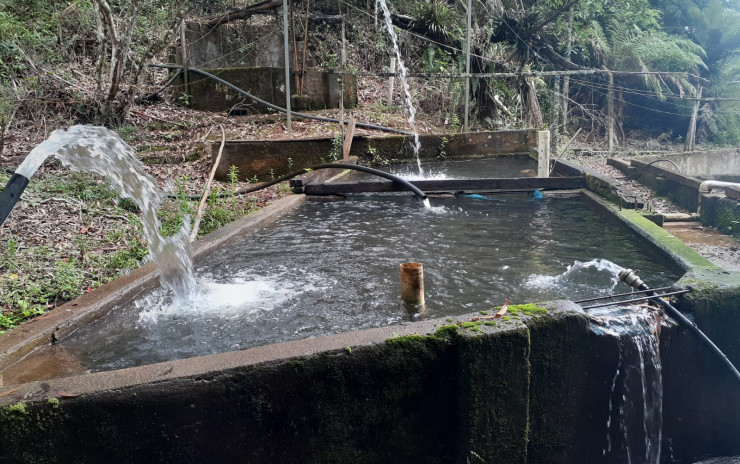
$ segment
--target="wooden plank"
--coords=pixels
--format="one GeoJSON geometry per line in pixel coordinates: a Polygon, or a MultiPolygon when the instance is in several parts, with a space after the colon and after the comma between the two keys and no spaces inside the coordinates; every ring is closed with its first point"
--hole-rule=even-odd
{"type": "Polygon", "coordinates": [[[346,160],[349,156],[354,135],[356,123],[356,119],[352,117],[349,117],[347,128],[344,135],[343,152],[343,160],[346,160]]]}
{"type": "MultiPolygon", "coordinates": [[[[448,191],[452,192],[461,191],[510,191],[517,190],[552,189],[563,190],[585,188],[585,181],[584,177],[566,177],[544,178],[527,177],[522,178],[469,179],[465,180],[429,180],[413,181],[412,184],[422,190],[431,192],[448,191]]],[[[369,182],[310,184],[305,185],[305,194],[310,195],[321,195],[371,192],[372,193],[405,191],[404,186],[388,181],[380,181],[376,182],[369,182]]]]}

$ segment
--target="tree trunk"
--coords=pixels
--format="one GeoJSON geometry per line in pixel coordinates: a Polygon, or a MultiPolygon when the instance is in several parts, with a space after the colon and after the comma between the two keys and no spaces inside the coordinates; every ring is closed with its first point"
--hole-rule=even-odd
{"type": "Polygon", "coordinates": [[[701,84],[697,84],[695,93],[696,97],[693,107],[687,134],[686,136],[684,148],[685,151],[694,151],[694,148],[698,115],[703,88],[701,84]]]}
{"type": "Polygon", "coordinates": [[[614,147],[614,136],[615,138],[614,129],[615,122],[614,105],[614,81],[612,73],[608,73],[608,82],[607,109],[607,126],[608,148],[608,153],[613,153],[614,147]]]}
{"type": "Polygon", "coordinates": [[[519,76],[517,79],[517,84],[522,105],[524,122],[530,127],[537,128],[541,128],[543,125],[543,121],[541,109],[537,97],[535,88],[531,78],[524,76],[519,76]]]}

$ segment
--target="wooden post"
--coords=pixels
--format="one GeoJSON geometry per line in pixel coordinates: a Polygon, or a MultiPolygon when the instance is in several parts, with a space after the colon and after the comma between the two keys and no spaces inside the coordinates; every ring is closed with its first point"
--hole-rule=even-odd
{"type": "Polygon", "coordinates": [[[614,148],[614,139],[615,135],[614,133],[615,129],[614,127],[615,123],[614,106],[614,81],[612,73],[608,73],[608,82],[607,109],[607,125],[608,147],[608,152],[613,154],[614,148]]]}
{"type": "MultiPolygon", "coordinates": [[[[569,92],[569,82],[570,80],[569,75],[565,75],[563,83],[562,98],[561,110],[562,112],[562,129],[564,134],[568,133],[567,124],[568,126],[568,112],[569,104],[568,100],[569,92]]],[[[569,63],[571,59],[572,49],[573,10],[572,6],[569,11],[568,24],[567,46],[565,58],[569,63]]]]}
{"type": "Polygon", "coordinates": [[[538,155],[538,177],[549,177],[549,160],[550,138],[550,131],[547,130],[543,131],[538,131],[538,145],[537,149],[538,155]]]}
{"type": "Polygon", "coordinates": [[[187,46],[185,34],[185,21],[186,20],[182,19],[181,24],[181,46],[183,81],[184,87],[185,101],[189,101],[190,92],[189,91],[189,76],[188,63],[189,59],[187,50],[187,46]]]}
{"type": "Polygon", "coordinates": [[[698,115],[703,88],[701,84],[697,84],[695,92],[695,99],[693,107],[687,134],[686,136],[684,148],[685,151],[694,151],[695,138],[696,134],[696,127],[698,115]]]}
{"type": "Polygon", "coordinates": [[[555,75],[553,87],[553,108],[551,124],[551,129],[550,150],[553,154],[558,152],[557,147],[559,136],[560,107],[561,97],[561,77],[555,75]]]}
{"type": "Polygon", "coordinates": [[[396,70],[396,58],[391,58],[390,65],[390,73],[393,74],[389,79],[388,105],[392,107],[393,101],[394,85],[395,77],[394,77],[396,70]]]}
{"type": "Polygon", "coordinates": [[[344,133],[343,148],[343,159],[347,159],[349,156],[354,135],[355,128],[356,122],[355,118],[350,117],[348,121],[348,125],[347,129],[344,133]]]}

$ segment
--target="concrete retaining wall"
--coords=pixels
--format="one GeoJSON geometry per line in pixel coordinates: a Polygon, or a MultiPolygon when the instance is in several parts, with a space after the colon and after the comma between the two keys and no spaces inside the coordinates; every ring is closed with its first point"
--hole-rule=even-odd
{"type": "MultiPolygon", "coordinates": [[[[236,111],[251,113],[262,113],[274,111],[264,105],[256,103],[247,97],[212,79],[191,71],[188,75],[189,82],[187,92],[184,86],[182,77],[176,79],[174,89],[177,95],[187,94],[190,107],[198,110],[215,112],[236,111]]],[[[216,76],[254,96],[282,108],[286,107],[285,90],[285,69],[278,67],[257,67],[251,68],[242,67],[236,68],[203,69],[207,72],[216,76]]],[[[293,98],[291,104],[294,111],[337,108],[342,94],[338,81],[342,77],[338,74],[323,72],[314,68],[308,68],[304,77],[304,90],[302,96],[293,98]]],[[[357,84],[355,76],[344,75],[344,105],[348,108],[355,106],[357,101],[357,84]]]]}
{"type": "MultiPolygon", "coordinates": [[[[269,180],[271,175],[279,176],[315,164],[334,161],[341,158],[341,144],[330,138],[303,139],[268,141],[227,141],[223,151],[221,161],[216,171],[216,179],[227,180],[230,166],[236,166],[243,179],[250,178],[256,175],[260,181],[269,180]]],[[[421,146],[420,159],[427,160],[481,157],[495,155],[518,154],[532,155],[536,149],[536,130],[518,130],[516,131],[499,131],[441,135],[420,135],[421,146]]],[[[383,165],[410,161],[414,159],[412,144],[413,136],[390,135],[388,136],[355,136],[351,148],[350,155],[358,157],[362,165],[383,165]]],[[[212,159],[215,160],[220,146],[220,142],[212,144],[212,159]]]]}
{"type": "MultiPolygon", "coordinates": [[[[606,454],[610,396],[619,358],[619,339],[593,333],[585,316],[572,302],[551,302],[546,316],[498,321],[493,325],[471,322],[476,313],[450,320],[426,321],[115,371],[27,384],[0,393],[0,455],[6,463],[52,462],[107,463],[298,462],[373,463],[401,462],[622,463],[628,460],[624,450],[614,449],[606,454]]],[[[682,330],[664,329],[661,349],[666,360],[665,439],[676,462],[689,462],[707,453],[740,453],[736,432],[740,426],[740,393],[706,353],[682,330]]]]}
{"type": "MultiPolygon", "coordinates": [[[[730,175],[740,175],[740,152],[736,149],[687,152],[642,157],[639,159],[649,162],[659,159],[668,159],[677,164],[680,169],[681,174],[685,176],[698,177],[708,177],[730,175]]],[[[669,163],[661,163],[660,166],[670,170],[675,170],[669,163]]]]}

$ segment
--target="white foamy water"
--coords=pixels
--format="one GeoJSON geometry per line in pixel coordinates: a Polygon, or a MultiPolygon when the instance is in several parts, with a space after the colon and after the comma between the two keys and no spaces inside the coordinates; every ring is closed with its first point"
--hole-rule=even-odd
{"type": "Polygon", "coordinates": [[[161,224],[157,216],[157,210],[164,196],[152,176],[145,172],[143,165],[135,156],[135,151],[114,132],[104,127],[81,125],[77,125],[65,130],[61,129],[53,131],[48,139],[34,148],[15,172],[30,179],[47,157],[54,156],[70,169],[100,174],[109,180],[112,188],[123,197],[128,198],[135,202],[141,211],[144,233],[152,261],[157,265],[162,285],[173,292],[176,298],[187,300],[195,296],[196,284],[192,269],[189,219],[185,218],[181,229],[172,236],[165,238],[160,233],[161,224]]]}
{"type": "Polygon", "coordinates": [[[592,327],[596,333],[616,337],[619,344],[619,358],[612,381],[608,409],[608,417],[606,425],[606,445],[602,452],[604,456],[614,455],[622,456],[626,463],[637,462],[649,464],[656,464],[660,463],[662,428],[662,368],[659,350],[659,330],[660,318],[657,311],[646,307],[627,306],[614,309],[599,308],[599,312],[588,310],[593,322],[592,327]]]}
{"type": "Polygon", "coordinates": [[[585,281],[589,281],[591,285],[601,287],[603,293],[609,293],[613,291],[619,282],[618,278],[618,274],[622,267],[608,260],[599,258],[585,262],[575,261],[574,264],[568,266],[565,272],[556,276],[547,275],[533,274],[528,277],[524,284],[531,288],[546,290],[553,289],[561,286],[576,285],[585,281]]]}

